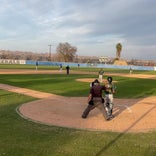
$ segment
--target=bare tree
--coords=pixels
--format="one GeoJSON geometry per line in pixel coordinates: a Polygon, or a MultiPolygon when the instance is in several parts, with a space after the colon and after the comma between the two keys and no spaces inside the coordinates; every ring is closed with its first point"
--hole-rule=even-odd
{"type": "Polygon", "coordinates": [[[76,55],[77,49],[77,48],[72,46],[68,43],[67,42],[65,43],[59,43],[59,45],[58,45],[56,50],[57,52],[57,59],[60,61],[68,62],[72,62],[74,59],[76,55]]]}

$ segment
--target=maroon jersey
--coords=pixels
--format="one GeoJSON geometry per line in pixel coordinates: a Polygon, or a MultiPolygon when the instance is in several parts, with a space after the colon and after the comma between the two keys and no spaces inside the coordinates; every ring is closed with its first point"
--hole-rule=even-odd
{"type": "Polygon", "coordinates": [[[92,97],[102,97],[102,90],[105,90],[106,89],[105,86],[96,85],[94,86],[90,89],[90,94],[92,94],[92,97]]]}

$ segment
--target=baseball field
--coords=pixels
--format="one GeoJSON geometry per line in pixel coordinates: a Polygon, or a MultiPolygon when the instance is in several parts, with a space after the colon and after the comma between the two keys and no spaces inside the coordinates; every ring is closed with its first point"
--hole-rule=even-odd
{"type": "Polygon", "coordinates": [[[21,155],[24,156],[60,156],[64,155],[71,156],[121,156],[130,155],[141,156],[146,155],[152,156],[156,155],[156,123],[155,119],[156,115],[156,78],[155,71],[135,71],[130,75],[128,70],[123,70],[105,69],[105,74],[104,79],[108,76],[112,76],[113,80],[117,87],[117,91],[114,97],[114,101],[115,105],[113,113],[115,117],[110,121],[105,121],[101,114],[98,110],[93,110],[89,115],[87,119],[82,119],[81,115],[87,104],[87,98],[89,91],[89,83],[98,77],[97,74],[98,69],[84,68],[80,69],[74,68],[70,70],[70,74],[67,76],[64,68],[62,72],[58,70],[58,67],[46,67],[42,66],[36,71],[34,66],[28,66],[24,65],[20,66],[8,65],[0,65],[0,123],[1,127],[0,134],[0,155],[15,156],[21,155]]]}

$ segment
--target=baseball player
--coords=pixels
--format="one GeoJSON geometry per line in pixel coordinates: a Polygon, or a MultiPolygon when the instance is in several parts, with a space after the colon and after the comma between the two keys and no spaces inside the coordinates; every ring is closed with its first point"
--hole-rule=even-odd
{"type": "Polygon", "coordinates": [[[103,80],[104,70],[101,68],[98,74],[99,74],[99,80],[102,84],[103,80]]]}
{"type": "Polygon", "coordinates": [[[105,84],[105,89],[106,87],[105,92],[105,101],[104,105],[106,109],[107,113],[107,115],[111,118],[113,118],[113,115],[112,115],[114,103],[113,102],[113,94],[115,93],[116,87],[113,83],[112,81],[113,81],[112,77],[107,77],[107,80],[105,84]]]}

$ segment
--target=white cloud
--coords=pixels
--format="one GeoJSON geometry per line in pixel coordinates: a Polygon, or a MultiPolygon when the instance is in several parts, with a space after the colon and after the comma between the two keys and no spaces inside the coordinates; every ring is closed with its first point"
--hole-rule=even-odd
{"type": "Polygon", "coordinates": [[[156,21],[155,23],[156,13],[156,1],[152,0],[111,0],[107,1],[101,0],[96,0],[92,1],[88,0],[48,0],[44,1],[40,0],[28,0],[24,1],[14,0],[1,0],[0,21],[0,34],[1,32],[0,41],[1,49],[5,49],[16,50],[16,48],[25,51],[28,49],[32,51],[47,51],[47,44],[53,43],[57,44],[61,42],[69,42],[78,48],[78,54],[87,55],[102,55],[115,56],[115,48],[116,43],[121,42],[123,45],[123,52],[122,56],[126,58],[136,57],[145,59],[146,57],[156,59],[155,51],[156,49],[155,44],[156,38],[155,33],[156,21]]]}

